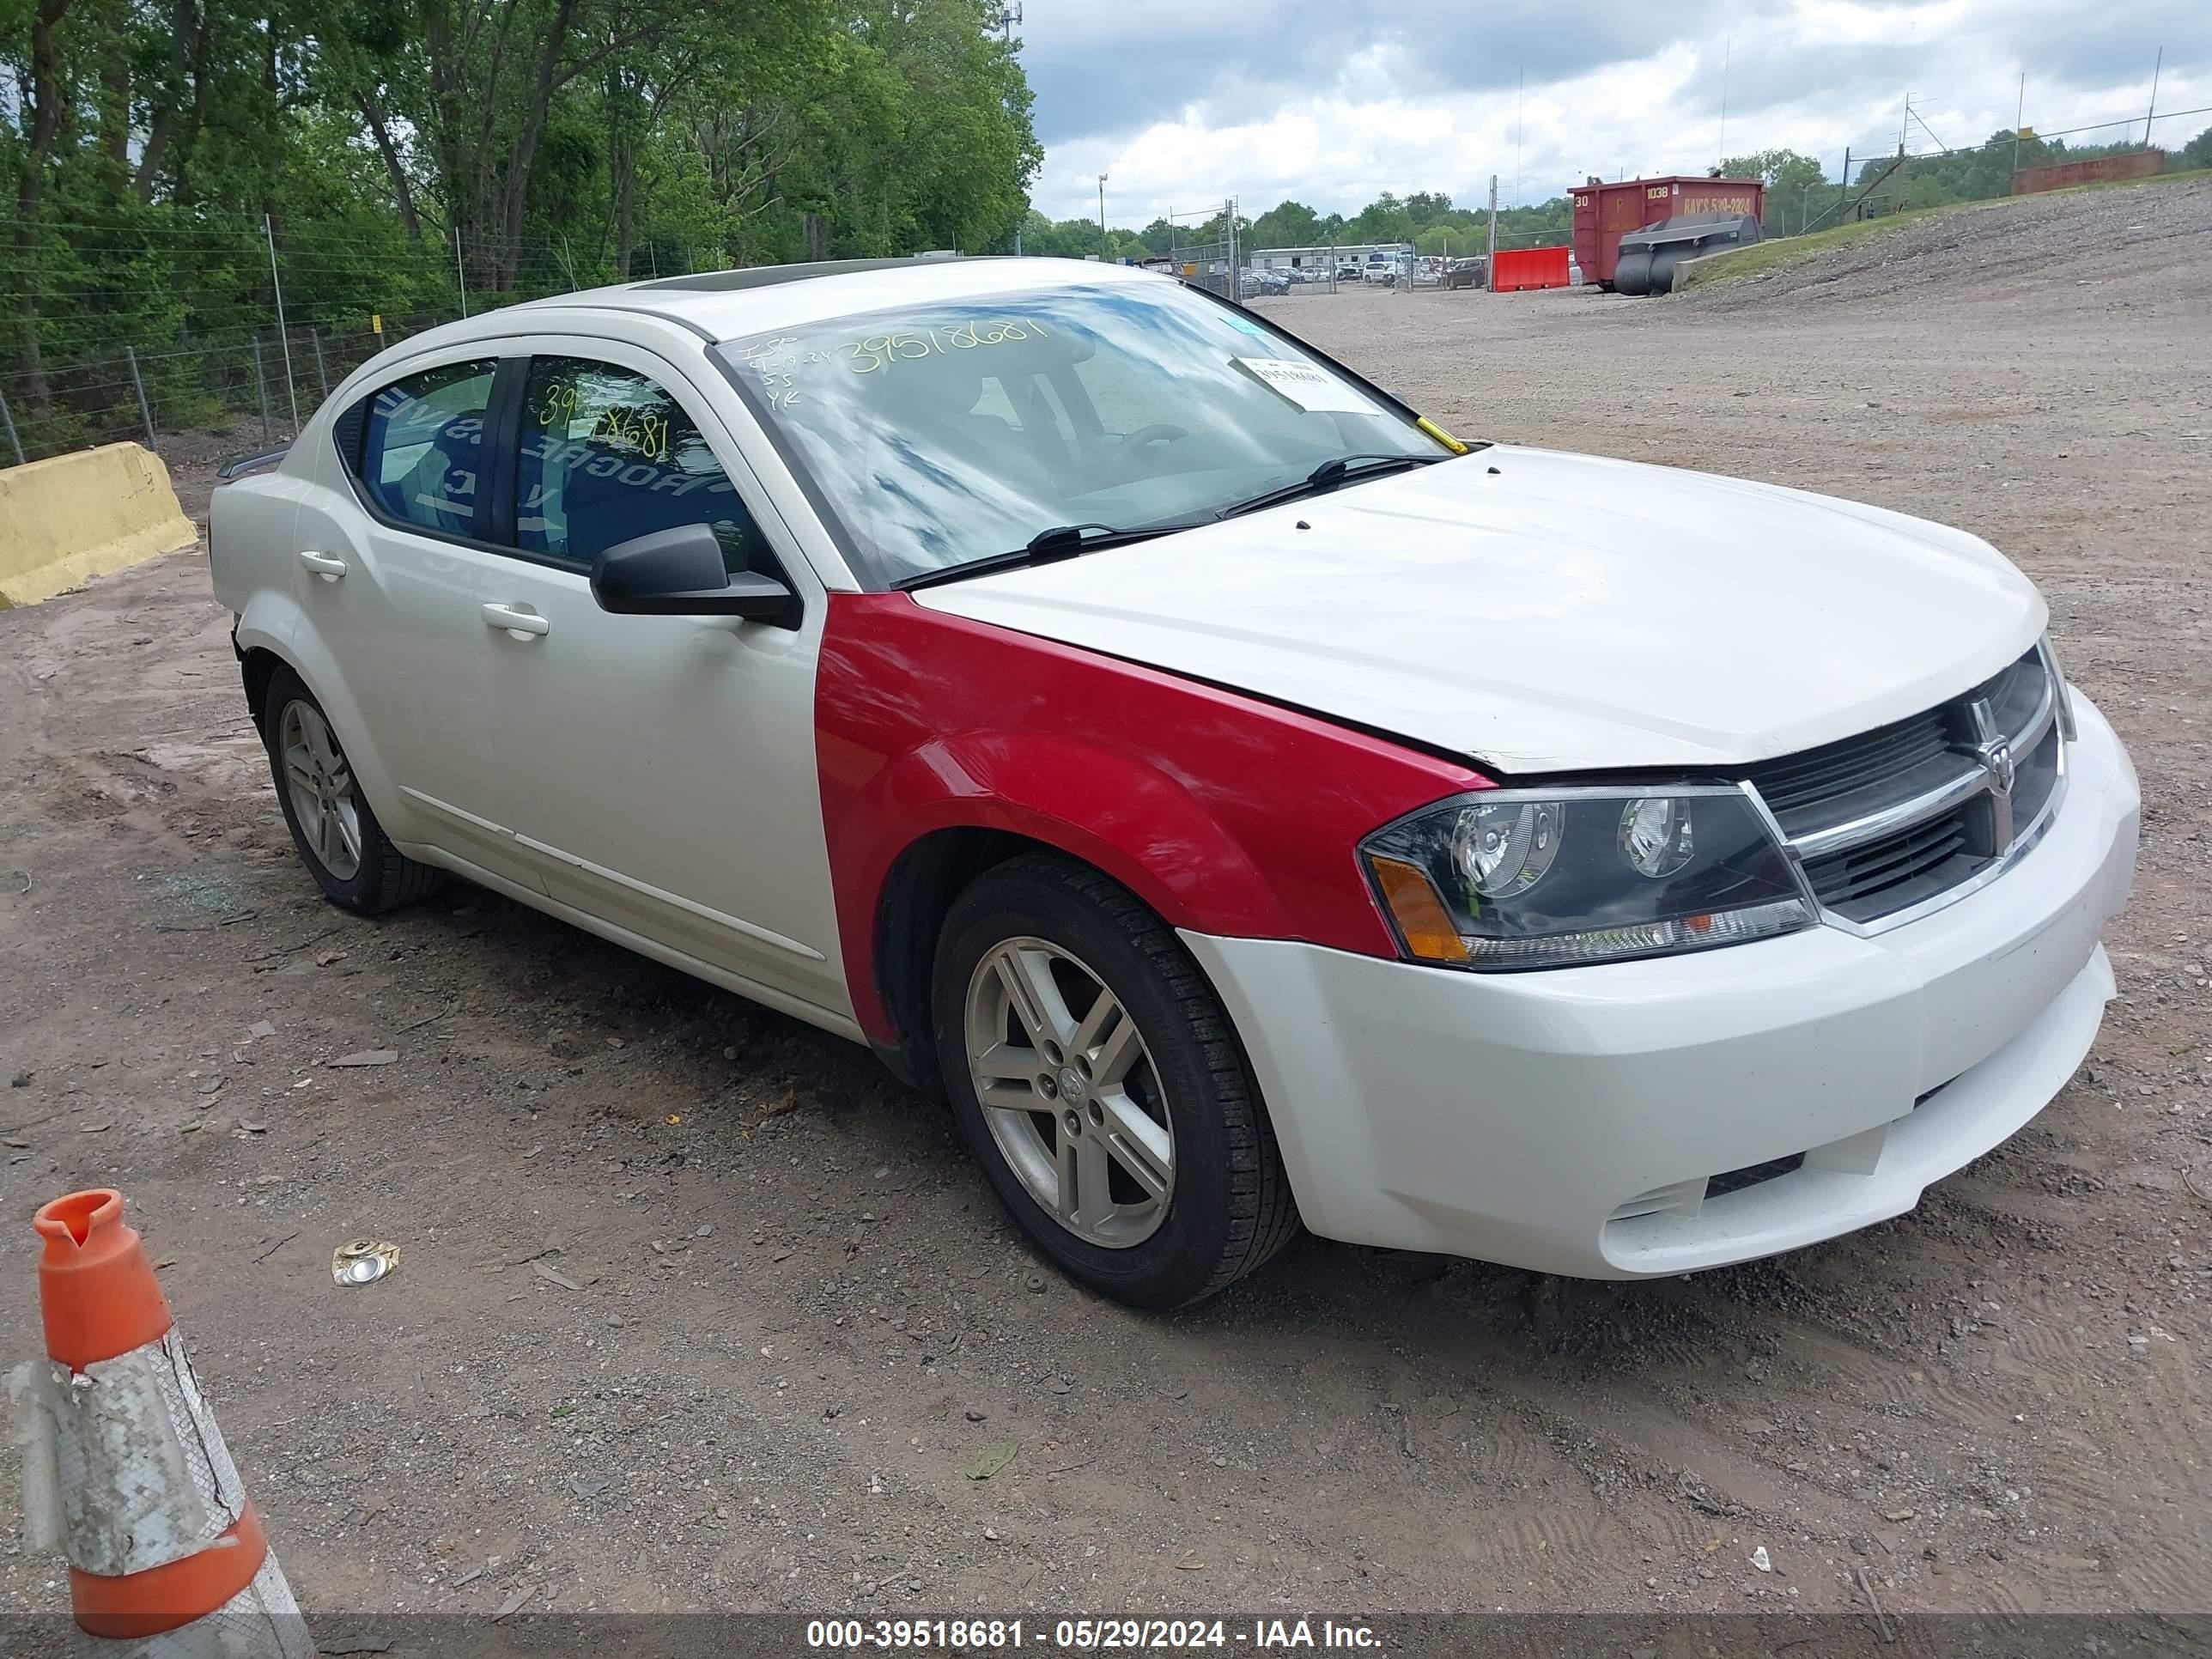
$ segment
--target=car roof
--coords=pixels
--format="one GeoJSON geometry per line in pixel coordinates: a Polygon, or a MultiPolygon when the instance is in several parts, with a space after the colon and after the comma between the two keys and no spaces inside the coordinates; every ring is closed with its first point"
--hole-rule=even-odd
{"type": "Polygon", "coordinates": [[[1052,289],[1147,284],[1176,280],[1161,273],[1098,262],[1039,258],[989,257],[853,260],[749,268],[647,280],[520,302],[436,331],[446,342],[514,332],[533,312],[582,309],[627,312],[665,319],[710,339],[723,340],[906,305],[955,303],[1052,289]]]}

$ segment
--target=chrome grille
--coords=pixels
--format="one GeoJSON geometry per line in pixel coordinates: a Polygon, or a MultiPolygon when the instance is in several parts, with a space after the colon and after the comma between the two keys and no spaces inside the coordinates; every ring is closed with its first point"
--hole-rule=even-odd
{"type": "Polygon", "coordinates": [[[1806,869],[1816,893],[1826,907],[1860,921],[1918,901],[1972,876],[1980,864],[1968,850],[1970,830],[1967,811],[1962,808],[1824,860],[1807,863],[1806,869]]]}
{"type": "Polygon", "coordinates": [[[1948,738],[1942,712],[1937,710],[1761,768],[1753,776],[1771,809],[1789,831],[1793,822],[1816,823],[1838,817],[1831,805],[1864,791],[1891,789],[1897,777],[1932,763],[1949,767],[1948,738]]]}
{"type": "Polygon", "coordinates": [[[1750,778],[1801,862],[1814,895],[1830,913],[1863,925],[1913,909],[1976,879],[2039,832],[2054,802],[2063,761],[2057,711],[2061,685],[2039,646],[1961,697],[1875,730],[1753,768],[1750,778]]]}

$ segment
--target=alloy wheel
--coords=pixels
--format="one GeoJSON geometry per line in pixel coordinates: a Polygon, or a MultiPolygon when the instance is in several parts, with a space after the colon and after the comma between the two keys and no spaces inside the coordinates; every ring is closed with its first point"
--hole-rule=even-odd
{"type": "Polygon", "coordinates": [[[360,810],[355,799],[350,769],[323,714],[310,704],[295,699],[285,707],[279,723],[279,747],[289,796],[303,842],[333,880],[351,880],[360,871],[363,842],[360,810]]]}
{"type": "Polygon", "coordinates": [[[1149,1239],[1166,1218],[1173,1192],[1176,1160],[1171,1115],[1152,1059],[1133,1018],[1099,975],[1067,951],[1038,938],[1008,939],[984,954],[971,976],[965,1003],[965,1042],[976,1098],[997,1147],[1031,1197],[1066,1231],[1091,1244],[1127,1249],[1149,1239]]]}

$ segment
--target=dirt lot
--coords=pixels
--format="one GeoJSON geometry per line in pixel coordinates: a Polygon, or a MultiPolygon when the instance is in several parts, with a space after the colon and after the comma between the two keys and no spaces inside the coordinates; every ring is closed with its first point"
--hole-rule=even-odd
{"type": "MultiPolygon", "coordinates": [[[[1864,1568],[1890,1609],[2112,1609],[2212,1607],[2212,1091],[2208,1062],[2205,526],[2212,518],[2212,185],[2196,183],[1965,216],[1759,283],[1665,301],[1467,294],[1300,295],[1268,307],[1460,430],[1780,480],[1954,520],[1992,538],[2045,586],[2071,673],[2117,719],[2144,776],[2148,821],[2137,902],[2111,941],[2123,991],[2089,1066],[2031,1128],[1895,1223],[1777,1261],[1655,1285],[1610,1288],[1305,1241],[1250,1285],[1176,1319],[1136,1316],[1073,1290],[1022,1248],[933,1105],[894,1086],[866,1054],[491,896],[465,890],[376,925],[324,907],[287,843],[199,557],[183,554],[0,620],[0,1077],[1,1319],[11,1357],[35,1348],[33,1204],[78,1184],[125,1187],[295,1586],[311,1609],[615,1608],[1248,1610],[1845,1608],[1864,1568]],[[331,1285],[331,1247],[358,1234],[398,1241],[400,1271],[367,1289],[331,1285]],[[388,1046],[395,1065],[333,1070],[333,1058],[388,1046]],[[1000,1442],[1017,1453],[988,1480],[963,1472],[1000,1442]]],[[[0,1613],[61,1606],[53,1562],[0,1559],[0,1613]]]]}

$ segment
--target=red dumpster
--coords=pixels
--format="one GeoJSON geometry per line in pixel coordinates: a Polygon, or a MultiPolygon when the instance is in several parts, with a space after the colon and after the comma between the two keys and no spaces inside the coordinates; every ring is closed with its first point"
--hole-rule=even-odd
{"type": "Polygon", "coordinates": [[[1565,287],[1569,285],[1570,249],[1565,246],[1498,251],[1492,258],[1492,289],[1496,293],[1565,287]]]}
{"type": "Polygon", "coordinates": [[[1613,287],[1621,235],[1683,215],[1723,213],[1762,218],[1764,186],[1757,180],[1671,176],[1607,183],[1594,182],[1572,191],[1573,247],[1584,282],[1613,287]]]}

